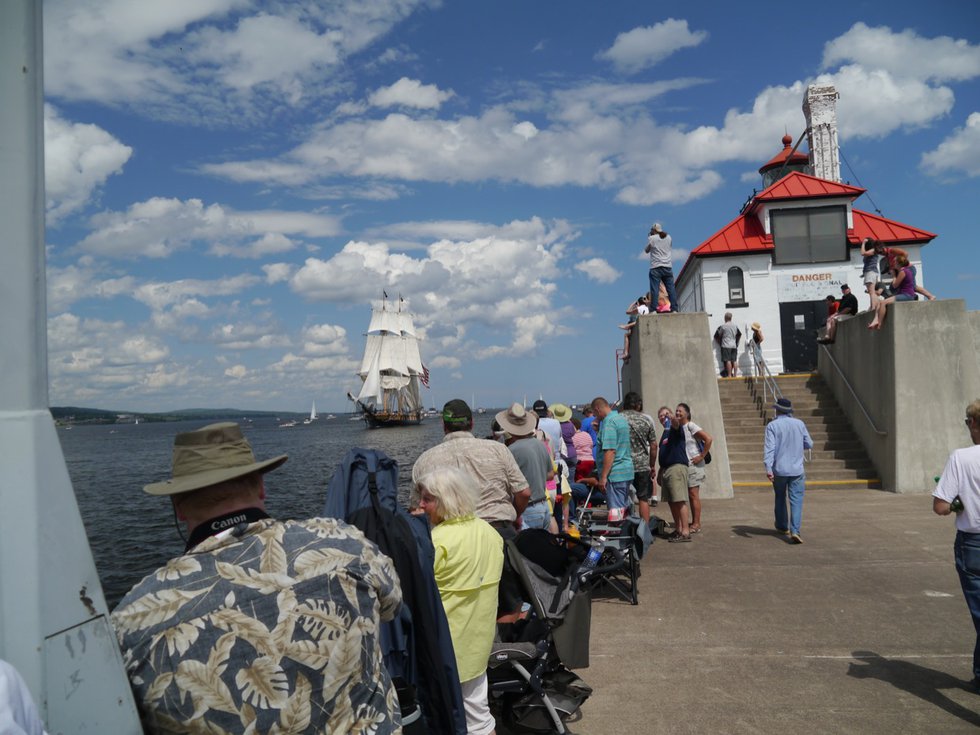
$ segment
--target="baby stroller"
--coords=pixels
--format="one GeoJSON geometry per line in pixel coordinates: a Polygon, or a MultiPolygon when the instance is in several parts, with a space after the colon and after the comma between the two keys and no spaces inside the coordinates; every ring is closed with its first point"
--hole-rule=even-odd
{"type": "Polygon", "coordinates": [[[506,640],[495,640],[487,672],[490,705],[509,727],[523,732],[568,733],[565,723],[576,715],[593,690],[570,669],[588,667],[591,614],[589,580],[593,575],[602,574],[623,563],[622,555],[613,555],[613,563],[590,569],[582,566],[590,547],[569,536],[531,529],[506,542],[505,553],[519,576],[525,597],[531,606],[527,618],[502,635],[506,640]]]}

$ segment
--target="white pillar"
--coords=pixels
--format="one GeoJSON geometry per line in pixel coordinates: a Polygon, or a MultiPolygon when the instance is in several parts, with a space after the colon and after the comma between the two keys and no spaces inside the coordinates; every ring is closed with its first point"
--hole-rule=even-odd
{"type": "Polygon", "coordinates": [[[51,414],[48,409],[44,237],[44,182],[42,44],[41,0],[0,0],[0,458],[4,462],[0,478],[0,655],[16,667],[27,683],[50,733],[141,733],[139,722],[51,414]]]}
{"type": "Polygon", "coordinates": [[[815,177],[835,182],[841,182],[840,171],[838,135],[837,127],[836,104],[839,95],[833,85],[809,85],[803,103],[803,110],[807,124],[807,135],[810,152],[810,166],[815,177]]]}

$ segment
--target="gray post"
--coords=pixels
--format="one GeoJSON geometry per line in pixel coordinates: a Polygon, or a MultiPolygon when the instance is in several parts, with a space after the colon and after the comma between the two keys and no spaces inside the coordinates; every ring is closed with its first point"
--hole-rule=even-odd
{"type": "Polygon", "coordinates": [[[43,81],[42,77],[41,0],[1,0],[0,5],[0,307],[0,447],[4,466],[0,485],[0,655],[18,668],[37,702],[49,733],[141,733],[140,726],[48,404],[47,375],[44,233],[43,81]]]}

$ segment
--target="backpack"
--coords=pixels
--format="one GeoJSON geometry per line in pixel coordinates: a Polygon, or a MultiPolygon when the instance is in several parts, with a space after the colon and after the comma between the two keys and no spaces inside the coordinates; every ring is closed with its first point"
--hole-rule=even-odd
{"type": "Polygon", "coordinates": [[[438,732],[465,735],[466,725],[459,679],[449,628],[433,573],[434,553],[428,521],[425,517],[412,515],[398,503],[398,463],[378,450],[354,448],[345,455],[328,484],[324,515],[340,519],[358,528],[392,560],[401,583],[403,602],[398,618],[382,624],[381,642],[385,663],[398,692],[403,714],[404,733],[438,732]],[[417,710],[415,698],[416,691],[422,707],[423,721],[411,723],[410,713],[417,710]]]}

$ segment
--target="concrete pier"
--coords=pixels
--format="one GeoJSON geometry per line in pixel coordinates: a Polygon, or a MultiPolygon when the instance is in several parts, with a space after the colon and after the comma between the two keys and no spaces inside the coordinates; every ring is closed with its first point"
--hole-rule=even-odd
{"type": "Polygon", "coordinates": [[[603,599],[593,602],[591,667],[578,672],[595,691],[571,731],[581,735],[747,733],[975,733],[980,725],[980,696],[963,688],[970,677],[975,634],[952,561],[953,521],[931,513],[931,498],[921,495],[900,495],[874,490],[820,490],[806,492],[802,531],[804,545],[789,545],[772,530],[772,492],[742,490],[731,499],[704,502],[704,529],[691,544],[670,544],[658,539],[643,562],[638,607],[603,599]]]}

